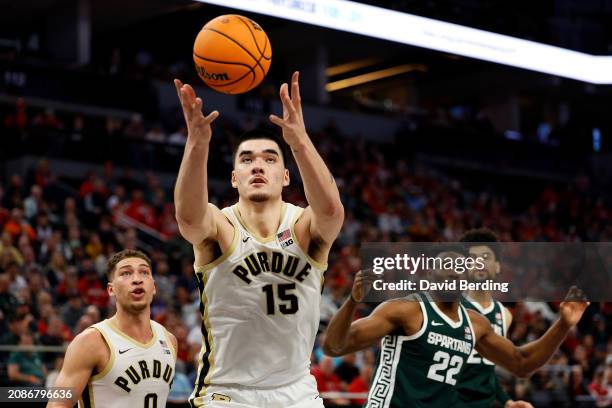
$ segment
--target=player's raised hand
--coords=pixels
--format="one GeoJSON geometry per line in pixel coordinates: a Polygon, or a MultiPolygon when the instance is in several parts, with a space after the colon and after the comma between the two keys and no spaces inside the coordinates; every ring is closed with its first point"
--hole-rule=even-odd
{"type": "Polygon", "coordinates": [[[560,305],[560,319],[569,326],[575,326],[581,318],[585,310],[590,304],[582,291],[575,286],[572,286],[569,291],[564,301],[560,305]]]}
{"type": "Polygon", "coordinates": [[[291,96],[289,93],[289,84],[283,83],[280,88],[280,97],[283,107],[283,117],[282,119],[275,115],[271,114],[269,118],[271,122],[280,127],[281,127],[284,140],[291,146],[294,146],[304,139],[307,135],[304,122],[301,104],[301,100],[299,86],[299,71],[293,72],[291,83],[291,96]]]}
{"type": "Polygon", "coordinates": [[[372,286],[372,283],[376,276],[374,274],[371,270],[367,269],[358,271],[355,276],[351,294],[352,300],[358,303],[363,301],[369,292],[372,286]]]}
{"type": "Polygon", "coordinates": [[[504,406],[504,408],[534,408],[532,404],[528,402],[520,400],[518,401],[508,400],[504,406]]]}
{"type": "Polygon", "coordinates": [[[219,116],[219,112],[215,110],[206,116],[202,113],[203,103],[201,98],[197,97],[193,88],[189,84],[184,84],[179,80],[175,78],[174,82],[178,97],[180,101],[188,131],[188,138],[208,143],[212,137],[211,123],[219,116]]]}

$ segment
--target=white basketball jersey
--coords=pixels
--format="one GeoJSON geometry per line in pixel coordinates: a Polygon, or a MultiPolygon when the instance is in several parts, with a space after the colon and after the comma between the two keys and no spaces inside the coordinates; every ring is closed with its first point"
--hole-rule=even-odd
{"type": "Polygon", "coordinates": [[[225,208],[221,211],[234,226],[234,237],[230,248],[220,258],[205,266],[195,266],[201,297],[203,345],[201,351],[196,386],[191,398],[200,398],[207,385],[229,384],[262,388],[277,387],[294,382],[310,374],[310,358],[318,328],[323,274],[327,266],[313,260],[300,248],[294,230],[294,225],[304,209],[288,203],[283,203],[280,226],[273,235],[265,239],[249,231],[241,219],[237,205],[225,208]]]}
{"type": "Polygon", "coordinates": [[[129,407],[143,407],[147,408],[164,407],[174,376],[174,370],[176,358],[175,351],[164,327],[156,322],[151,320],[153,337],[147,344],[141,343],[127,336],[110,323],[108,319],[91,326],[101,333],[109,347],[111,355],[108,363],[103,371],[91,377],[79,401],[79,408],[100,407],[110,408],[129,407]]]}

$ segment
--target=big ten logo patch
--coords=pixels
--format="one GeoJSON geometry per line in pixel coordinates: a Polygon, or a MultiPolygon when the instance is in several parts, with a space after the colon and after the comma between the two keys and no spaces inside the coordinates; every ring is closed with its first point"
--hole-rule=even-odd
{"type": "Polygon", "coordinates": [[[277,238],[280,245],[283,249],[293,244],[295,242],[294,241],[291,235],[291,229],[287,229],[277,234],[277,238]]]}

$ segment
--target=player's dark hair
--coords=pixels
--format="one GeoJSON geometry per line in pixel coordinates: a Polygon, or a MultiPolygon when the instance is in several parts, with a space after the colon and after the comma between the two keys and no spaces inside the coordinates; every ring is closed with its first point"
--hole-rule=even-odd
{"type": "Polygon", "coordinates": [[[238,152],[238,147],[244,142],[248,140],[259,139],[265,139],[270,140],[274,142],[278,145],[283,164],[287,167],[288,161],[287,162],[288,157],[287,150],[284,142],[281,137],[274,133],[266,129],[260,128],[256,128],[243,133],[239,136],[235,145],[233,148],[232,157],[232,165],[235,165],[236,156],[238,152]]]}
{"type": "Polygon", "coordinates": [[[132,257],[143,259],[148,265],[152,270],[152,266],[150,258],[142,251],[129,249],[125,249],[121,251],[114,254],[109,260],[107,264],[107,278],[109,282],[113,279],[113,275],[117,265],[121,260],[128,258],[134,258],[132,257]]]}
{"type": "Polygon", "coordinates": [[[472,243],[485,245],[491,249],[495,255],[497,261],[499,261],[501,256],[500,249],[498,244],[499,240],[496,234],[491,230],[485,227],[482,228],[472,229],[465,232],[460,238],[460,242],[464,243],[468,252],[470,247],[476,245],[469,245],[472,243]]]}

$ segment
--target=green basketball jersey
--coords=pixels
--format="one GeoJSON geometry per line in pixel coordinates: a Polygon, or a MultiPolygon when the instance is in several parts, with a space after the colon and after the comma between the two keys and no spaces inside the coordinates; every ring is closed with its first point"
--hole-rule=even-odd
{"type": "Polygon", "coordinates": [[[423,316],[423,325],[418,332],[410,336],[398,332],[387,335],[382,340],[380,353],[365,408],[447,408],[456,398],[456,385],[466,361],[474,347],[474,332],[466,310],[463,306],[459,305],[459,321],[455,322],[440,311],[436,304],[425,295],[415,295],[420,297],[419,303],[423,316]]]}
{"type": "MultiPolygon", "coordinates": [[[[460,380],[457,385],[459,396],[459,402],[453,405],[454,408],[464,407],[477,408],[491,407],[497,396],[497,378],[495,372],[495,364],[479,355],[475,348],[468,359],[460,380]]],[[[472,309],[478,312],[488,319],[496,333],[502,336],[506,336],[506,318],[503,305],[499,302],[493,300],[491,304],[485,309],[479,303],[467,298],[463,298],[462,303],[466,309],[472,309]]]]}

